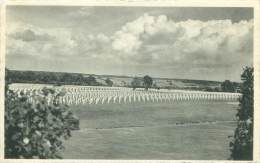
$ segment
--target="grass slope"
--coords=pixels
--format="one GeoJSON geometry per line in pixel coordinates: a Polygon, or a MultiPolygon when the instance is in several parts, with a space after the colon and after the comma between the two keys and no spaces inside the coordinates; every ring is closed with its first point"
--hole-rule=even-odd
{"type": "Polygon", "coordinates": [[[124,104],[91,105],[79,106],[71,106],[73,110],[80,118],[80,125],[81,131],[73,131],[73,137],[65,142],[66,149],[63,154],[64,158],[75,159],[188,159],[215,159],[222,160],[228,159],[230,154],[229,149],[229,140],[228,136],[233,134],[235,127],[235,123],[229,121],[234,121],[237,105],[225,103],[215,102],[208,103],[204,102],[197,103],[191,102],[177,102],[175,103],[146,103],[124,104]]]}

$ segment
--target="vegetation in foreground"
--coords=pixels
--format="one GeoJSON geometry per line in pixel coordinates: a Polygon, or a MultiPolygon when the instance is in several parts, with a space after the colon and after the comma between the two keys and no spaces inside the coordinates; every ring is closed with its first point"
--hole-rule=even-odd
{"type": "Polygon", "coordinates": [[[59,104],[57,98],[65,93],[61,92],[56,94],[54,90],[45,88],[38,94],[30,95],[34,98],[34,102],[29,102],[28,99],[29,95],[25,94],[22,92],[19,94],[14,93],[13,91],[8,89],[8,73],[6,73],[5,105],[5,158],[38,158],[42,159],[51,158],[62,158],[60,153],[64,148],[63,141],[71,136],[71,130],[73,129],[71,125],[70,120],[74,117],[72,113],[68,110],[68,106],[59,104]],[[48,96],[50,95],[55,97],[52,101],[48,101],[48,96]]]}
{"type": "Polygon", "coordinates": [[[240,103],[237,115],[238,121],[236,131],[235,129],[234,139],[230,144],[232,154],[231,155],[231,159],[238,160],[252,160],[253,158],[253,122],[254,108],[253,110],[254,102],[254,88],[253,83],[254,81],[253,68],[248,67],[247,66],[241,76],[242,82],[243,80],[241,94],[242,92],[242,98],[240,99],[240,103]]]}

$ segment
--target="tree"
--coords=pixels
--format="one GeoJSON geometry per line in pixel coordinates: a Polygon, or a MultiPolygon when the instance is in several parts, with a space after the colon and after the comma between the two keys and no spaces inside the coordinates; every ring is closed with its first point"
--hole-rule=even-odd
{"type": "Polygon", "coordinates": [[[73,78],[75,78],[75,82],[80,85],[83,84],[84,84],[84,76],[82,74],[78,74],[73,78]]]}
{"type": "Polygon", "coordinates": [[[221,87],[222,91],[227,92],[235,92],[235,87],[233,83],[229,80],[225,80],[221,85],[221,87]]]}
{"type": "Polygon", "coordinates": [[[87,83],[90,85],[96,85],[97,83],[96,78],[94,76],[90,75],[90,76],[86,78],[87,83]]]}
{"type": "Polygon", "coordinates": [[[143,77],[143,83],[146,91],[147,91],[149,87],[150,89],[153,83],[153,79],[149,76],[147,75],[143,77]]]}
{"type": "Polygon", "coordinates": [[[10,70],[6,68],[5,69],[5,91],[7,91],[8,87],[8,85],[12,83],[12,76],[11,75],[13,74],[10,74],[10,70]]]}
{"type": "Polygon", "coordinates": [[[113,81],[108,78],[105,80],[105,81],[108,86],[112,86],[113,85],[113,81]]]}
{"type": "Polygon", "coordinates": [[[174,83],[170,80],[167,81],[170,86],[174,85],[172,84],[174,83]]]}
{"type": "Polygon", "coordinates": [[[133,89],[134,90],[139,87],[141,86],[141,81],[138,77],[134,77],[131,83],[131,85],[133,89]]]}
{"type": "Polygon", "coordinates": [[[26,71],[24,75],[26,76],[24,76],[26,81],[31,81],[35,79],[35,73],[31,71],[27,71],[27,73],[26,71]]]}
{"type": "Polygon", "coordinates": [[[53,90],[45,88],[40,94],[33,96],[35,103],[28,102],[29,95],[23,93],[17,94],[10,90],[7,90],[5,96],[5,157],[8,158],[61,158],[60,150],[64,148],[63,143],[64,139],[68,139],[71,135],[71,130],[69,121],[73,115],[68,109],[67,105],[62,105],[58,103],[58,99],[61,94],[57,93],[53,90]],[[49,94],[53,94],[54,98],[49,105],[47,101],[49,94]]]}
{"type": "Polygon", "coordinates": [[[154,88],[158,90],[161,88],[155,83],[153,85],[153,89],[154,88]]]}
{"type": "Polygon", "coordinates": [[[241,90],[242,96],[239,101],[240,102],[238,112],[236,116],[238,117],[237,127],[235,131],[234,137],[231,143],[230,144],[231,155],[231,159],[238,160],[252,160],[253,156],[253,112],[254,114],[253,108],[254,104],[253,95],[254,94],[253,85],[254,77],[253,72],[253,68],[248,67],[247,66],[241,76],[241,80],[243,81],[241,90]]]}
{"type": "Polygon", "coordinates": [[[45,88],[36,94],[32,95],[27,94],[20,92],[19,94],[14,92],[8,88],[9,80],[8,70],[6,71],[5,98],[5,113],[4,117],[5,131],[5,158],[38,158],[42,159],[49,158],[61,158],[60,150],[64,148],[63,143],[64,139],[68,139],[71,135],[71,128],[70,121],[74,115],[68,110],[68,106],[60,104],[58,98],[66,93],[62,92],[57,93],[52,89],[45,88]],[[29,96],[34,99],[33,103],[28,101],[29,96]],[[50,101],[47,100],[50,94],[54,98],[50,101]]]}
{"type": "Polygon", "coordinates": [[[67,84],[65,83],[70,83],[72,80],[72,75],[68,73],[63,73],[61,77],[61,82],[67,84]]]}

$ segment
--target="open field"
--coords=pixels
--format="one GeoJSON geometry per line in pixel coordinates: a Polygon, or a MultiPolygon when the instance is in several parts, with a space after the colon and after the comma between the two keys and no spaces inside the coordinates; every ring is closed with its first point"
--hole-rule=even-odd
{"type": "Polygon", "coordinates": [[[223,160],[228,159],[230,154],[229,149],[229,145],[230,139],[227,137],[233,134],[235,127],[235,116],[237,107],[237,103],[219,102],[178,102],[170,103],[164,102],[160,103],[142,103],[120,104],[111,104],[83,105],[71,106],[73,111],[80,119],[80,126],[81,130],[72,132],[73,136],[65,142],[66,150],[63,152],[64,158],[83,159],[214,159],[223,160]]]}

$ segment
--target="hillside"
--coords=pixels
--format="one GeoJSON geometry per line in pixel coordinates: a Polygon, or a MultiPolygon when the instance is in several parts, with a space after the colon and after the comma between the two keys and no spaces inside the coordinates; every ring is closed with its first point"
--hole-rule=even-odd
{"type": "MultiPolygon", "coordinates": [[[[7,70],[12,83],[31,83],[50,84],[54,84],[61,85],[65,84],[76,85],[85,85],[106,86],[110,85],[105,81],[109,79],[113,83],[112,86],[127,87],[131,87],[131,83],[134,77],[127,76],[105,75],[88,74],[76,73],[53,72],[39,71],[25,71],[11,70],[7,70]]],[[[221,82],[216,81],[196,80],[186,79],[182,79],[160,78],[153,77],[153,82],[156,86],[160,88],[175,89],[182,89],[201,90],[205,90],[209,89],[212,90],[216,90],[220,88],[221,82]]],[[[142,77],[136,77],[141,80],[142,80],[142,77]]]]}

